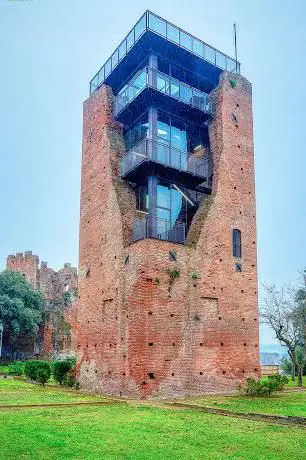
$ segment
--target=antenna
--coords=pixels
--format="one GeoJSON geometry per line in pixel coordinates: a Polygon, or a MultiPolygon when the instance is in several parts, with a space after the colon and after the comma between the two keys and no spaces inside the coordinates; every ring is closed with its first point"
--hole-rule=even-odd
{"type": "Polygon", "coordinates": [[[236,71],[236,75],[238,72],[238,68],[237,51],[237,27],[235,22],[233,25],[234,41],[235,54],[235,58],[236,66],[235,65],[236,71]]]}

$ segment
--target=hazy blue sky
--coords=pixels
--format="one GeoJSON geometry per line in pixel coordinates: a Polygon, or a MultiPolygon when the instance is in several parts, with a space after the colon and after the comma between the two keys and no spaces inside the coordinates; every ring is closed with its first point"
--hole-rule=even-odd
{"type": "MultiPolygon", "coordinates": [[[[298,270],[306,266],[306,230],[305,195],[306,157],[305,146],[306,122],[305,118],[306,96],[305,84],[306,66],[306,0],[283,1],[279,0],[221,0],[217,2],[201,0],[175,1],[157,0],[153,1],[51,0],[0,0],[0,41],[1,61],[0,82],[1,100],[0,147],[1,157],[0,180],[1,213],[0,238],[0,269],[4,267],[6,254],[27,250],[32,250],[56,269],[68,260],[77,265],[82,113],[82,101],[88,97],[88,82],[145,10],[150,9],[224,52],[233,55],[232,23],[238,23],[238,57],[242,64],[242,73],[253,83],[258,227],[258,261],[260,281],[281,283],[290,280],[294,281],[298,270]]],[[[270,342],[270,334],[264,333],[262,342],[270,342]]]]}

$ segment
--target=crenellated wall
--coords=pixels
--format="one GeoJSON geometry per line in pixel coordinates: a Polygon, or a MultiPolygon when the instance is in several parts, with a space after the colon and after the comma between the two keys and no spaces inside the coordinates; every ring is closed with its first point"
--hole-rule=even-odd
{"type": "Polygon", "coordinates": [[[81,197],[79,284],[79,298],[77,304],[77,346],[79,379],[83,387],[96,392],[136,397],[177,396],[232,390],[248,376],[259,376],[256,238],[256,224],[251,89],[251,85],[241,76],[224,73],[217,88],[212,95],[213,118],[208,129],[213,162],[213,180],[212,195],[203,202],[193,219],[186,246],[152,239],[131,243],[131,232],[135,208],[134,194],[130,186],[120,179],[119,166],[124,150],[121,125],[113,119],[113,98],[110,88],[103,86],[84,103],[84,120],[81,197]],[[242,258],[235,260],[232,255],[232,231],[235,227],[242,232],[242,258]],[[170,282],[168,270],[178,269],[180,275],[170,282]],[[236,263],[243,268],[237,272],[236,263]]]}
{"type": "Polygon", "coordinates": [[[20,346],[20,352],[35,353],[43,354],[50,357],[58,353],[58,350],[69,355],[74,354],[75,350],[75,341],[71,329],[75,330],[76,316],[76,309],[73,303],[68,301],[64,306],[63,297],[68,290],[74,296],[77,291],[78,283],[77,269],[69,263],[65,263],[63,268],[57,271],[49,267],[47,263],[43,261],[39,264],[39,257],[32,254],[31,250],[24,253],[19,253],[7,256],[7,269],[19,272],[32,284],[35,289],[39,289],[43,294],[46,300],[46,315],[48,319],[42,327],[39,336],[39,345],[34,347],[33,340],[24,340],[20,346]]]}

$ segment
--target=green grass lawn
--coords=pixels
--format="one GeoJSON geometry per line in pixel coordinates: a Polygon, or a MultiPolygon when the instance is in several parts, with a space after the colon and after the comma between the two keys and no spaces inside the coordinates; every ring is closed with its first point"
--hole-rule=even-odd
{"type": "MultiPolygon", "coordinates": [[[[57,460],[65,459],[116,460],[177,460],[220,459],[277,460],[293,458],[299,460],[306,458],[306,432],[305,428],[270,425],[265,423],[208,414],[187,409],[176,409],[137,404],[128,405],[89,406],[24,409],[8,409],[0,410],[0,459],[57,460]]],[[[0,380],[0,395],[2,403],[22,403],[65,402],[73,400],[102,399],[98,397],[70,393],[57,389],[44,388],[18,380],[0,380]]],[[[292,397],[297,397],[298,393],[293,393],[292,397]]]]}
{"type": "Polygon", "coordinates": [[[29,459],[33,460],[86,459],[162,460],[235,459],[263,460],[291,458],[297,460],[306,459],[306,431],[301,428],[268,425],[263,423],[205,414],[189,410],[175,410],[149,407],[121,406],[85,407],[53,409],[1,411],[1,428],[0,433],[1,459],[29,459]]]}
{"type": "Polygon", "coordinates": [[[286,393],[279,393],[266,398],[262,397],[248,397],[239,395],[231,396],[210,396],[186,399],[186,402],[190,402],[203,405],[231,410],[239,412],[250,412],[282,415],[295,416],[302,416],[306,417],[306,392],[290,392],[286,393]]]}
{"type": "MultiPolygon", "coordinates": [[[[0,404],[37,404],[63,402],[67,402],[95,400],[102,400],[103,398],[98,396],[78,394],[76,391],[64,391],[60,389],[48,388],[47,385],[44,389],[42,386],[30,384],[21,380],[0,379],[0,404]]],[[[0,452],[0,459],[1,457],[1,450],[0,452]]]]}
{"type": "MultiPolygon", "coordinates": [[[[290,376],[288,376],[289,382],[286,386],[287,387],[291,387],[289,388],[296,387],[297,387],[298,378],[296,376],[295,381],[292,381],[290,376]]],[[[303,384],[306,388],[306,376],[303,376],[303,384]]]]}

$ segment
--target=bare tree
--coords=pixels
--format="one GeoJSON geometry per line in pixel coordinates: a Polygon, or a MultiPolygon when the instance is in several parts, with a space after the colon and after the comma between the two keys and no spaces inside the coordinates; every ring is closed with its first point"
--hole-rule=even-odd
{"type": "Polygon", "coordinates": [[[302,278],[302,284],[297,290],[295,294],[295,308],[293,314],[293,319],[295,326],[298,331],[299,335],[299,344],[298,344],[300,352],[297,355],[296,363],[298,372],[298,385],[301,386],[303,385],[303,371],[305,367],[306,361],[306,271],[305,269],[302,278]]]}
{"type": "Polygon", "coordinates": [[[291,372],[292,380],[295,381],[297,358],[297,348],[300,344],[301,337],[299,328],[297,326],[297,320],[295,312],[296,308],[296,293],[291,287],[284,287],[279,290],[274,286],[264,285],[264,288],[266,293],[265,300],[265,304],[261,311],[261,317],[264,323],[271,327],[282,346],[286,347],[291,361],[291,372]]]}

